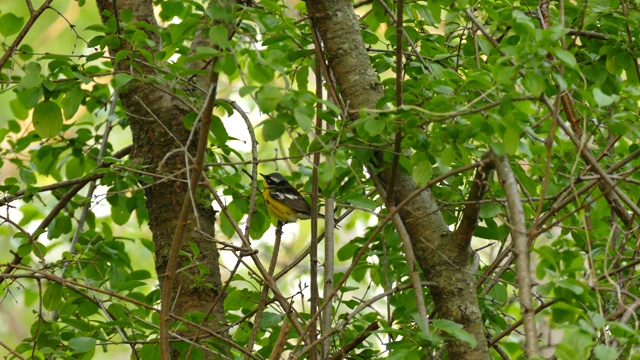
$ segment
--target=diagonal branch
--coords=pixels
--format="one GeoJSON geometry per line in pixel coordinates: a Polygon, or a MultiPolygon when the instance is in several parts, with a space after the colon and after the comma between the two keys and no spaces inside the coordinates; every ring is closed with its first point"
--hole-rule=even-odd
{"type": "Polygon", "coordinates": [[[488,188],[487,183],[491,172],[495,167],[495,162],[496,154],[491,149],[483,155],[483,161],[476,171],[467,200],[469,204],[465,206],[459,226],[454,232],[453,238],[460,248],[467,248],[470,244],[473,233],[477,225],[479,212],[481,208],[480,200],[482,199],[488,188]]]}
{"type": "Polygon", "coordinates": [[[385,206],[389,212],[396,212],[391,219],[402,242],[410,277],[414,292],[418,314],[424,324],[427,331],[429,330],[429,318],[427,314],[421,282],[420,276],[416,265],[418,264],[413,248],[410,237],[397,211],[393,198],[389,197],[383,185],[378,177],[372,172],[372,178],[382,198],[385,199],[385,206]]]}

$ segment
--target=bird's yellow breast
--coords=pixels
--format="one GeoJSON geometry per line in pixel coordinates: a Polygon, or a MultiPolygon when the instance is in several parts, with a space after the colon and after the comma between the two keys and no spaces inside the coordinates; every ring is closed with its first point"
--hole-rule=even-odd
{"type": "Polygon", "coordinates": [[[296,211],[288,207],[272,197],[267,186],[263,192],[263,199],[269,213],[277,219],[282,222],[294,222],[298,220],[298,217],[296,211]]]}

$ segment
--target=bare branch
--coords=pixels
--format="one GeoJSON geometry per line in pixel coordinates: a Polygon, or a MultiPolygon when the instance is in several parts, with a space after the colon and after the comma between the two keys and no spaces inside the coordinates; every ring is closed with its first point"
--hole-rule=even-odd
{"type": "Polygon", "coordinates": [[[528,242],[526,226],[523,207],[521,202],[517,183],[508,160],[507,156],[501,156],[496,158],[496,169],[507,197],[510,224],[512,240],[514,245],[514,251],[517,257],[517,278],[519,286],[519,294],[520,305],[525,331],[525,352],[528,359],[539,354],[537,334],[532,299],[532,285],[530,267],[528,242]]]}

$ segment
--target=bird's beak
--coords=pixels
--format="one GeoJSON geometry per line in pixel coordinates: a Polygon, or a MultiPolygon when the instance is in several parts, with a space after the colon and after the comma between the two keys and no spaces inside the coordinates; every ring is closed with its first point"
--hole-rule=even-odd
{"type": "Polygon", "coordinates": [[[266,179],[266,175],[262,174],[263,173],[259,173],[260,175],[261,176],[266,179]]]}

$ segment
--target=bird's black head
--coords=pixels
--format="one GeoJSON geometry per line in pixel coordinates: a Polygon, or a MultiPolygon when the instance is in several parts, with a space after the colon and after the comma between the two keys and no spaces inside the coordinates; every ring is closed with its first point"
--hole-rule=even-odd
{"type": "Polygon", "coordinates": [[[279,173],[275,172],[269,174],[268,175],[260,174],[265,180],[268,185],[273,186],[280,184],[287,184],[288,182],[284,177],[284,176],[279,173]]]}

